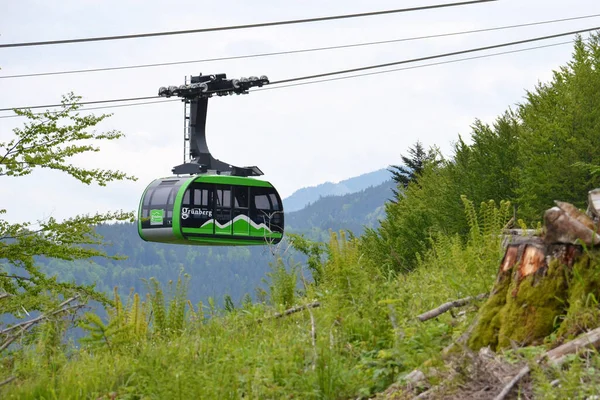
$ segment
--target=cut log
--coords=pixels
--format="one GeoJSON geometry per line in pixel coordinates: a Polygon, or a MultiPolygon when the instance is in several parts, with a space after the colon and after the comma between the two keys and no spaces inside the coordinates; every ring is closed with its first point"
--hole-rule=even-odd
{"type": "Polygon", "coordinates": [[[589,216],[597,221],[600,216],[600,189],[595,189],[588,192],[588,207],[587,211],[589,216]]]}
{"type": "Polygon", "coordinates": [[[591,306],[582,312],[590,294],[600,299],[600,251],[588,248],[600,244],[598,228],[590,217],[569,203],[556,201],[557,206],[546,211],[543,237],[513,235],[508,237],[503,258],[500,264],[496,281],[488,299],[481,308],[467,342],[474,351],[489,345],[492,349],[507,348],[514,342],[520,345],[539,345],[551,332],[557,332],[560,339],[567,339],[600,324],[600,310],[591,306]],[[561,326],[556,329],[557,321],[561,326]]]}

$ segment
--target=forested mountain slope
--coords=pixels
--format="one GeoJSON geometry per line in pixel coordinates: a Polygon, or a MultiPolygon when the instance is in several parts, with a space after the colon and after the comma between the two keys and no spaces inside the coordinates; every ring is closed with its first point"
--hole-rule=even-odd
{"type": "Polygon", "coordinates": [[[379,219],[384,217],[384,203],[393,197],[392,189],[396,187],[394,181],[388,180],[380,184],[372,186],[354,193],[338,196],[324,196],[300,210],[286,214],[286,229],[294,233],[303,234],[314,240],[328,240],[330,231],[348,230],[357,235],[362,234],[365,227],[372,228],[378,226],[379,219]]]}
{"type": "Polygon", "coordinates": [[[313,187],[307,187],[299,189],[283,200],[285,211],[290,212],[297,211],[305,207],[309,204],[316,201],[321,197],[330,196],[339,196],[360,191],[372,186],[376,186],[392,178],[390,172],[386,169],[382,169],[367,173],[338,182],[339,183],[326,182],[313,187]]]}

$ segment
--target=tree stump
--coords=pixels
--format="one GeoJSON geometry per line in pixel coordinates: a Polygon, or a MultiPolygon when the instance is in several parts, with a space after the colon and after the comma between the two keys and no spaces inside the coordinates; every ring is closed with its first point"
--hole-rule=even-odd
{"type": "Polygon", "coordinates": [[[497,279],[487,301],[482,306],[467,342],[468,347],[476,350],[489,345],[494,350],[511,347],[542,344],[553,333],[555,343],[570,338],[584,331],[600,326],[600,312],[597,304],[600,299],[600,251],[594,248],[600,244],[598,233],[597,216],[591,196],[587,215],[568,203],[556,202],[557,206],[546,211],[544,215],[544,230],[540,236],[524,236],[512,235],[499,268],[497,279]]]}

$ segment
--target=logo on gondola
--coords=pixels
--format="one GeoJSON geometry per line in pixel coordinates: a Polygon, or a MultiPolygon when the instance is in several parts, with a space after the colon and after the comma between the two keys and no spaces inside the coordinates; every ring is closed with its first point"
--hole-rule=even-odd
{"type": "Polygon", "coordinates": [[[212,217],[212,211],[210,210],[204,210],[197,208],[191,208],[183,207],[181,211],[181,219],[183,220],[188,219],[190,215],[193,215],[206,216],[210,218],[212,217]]]}
{"type": "Polygon", "coordinates": [[[153,209],[151,210],[150,211],[150,225],[162,225],[163,223],[163,210],[161,209],[153,209]]]}

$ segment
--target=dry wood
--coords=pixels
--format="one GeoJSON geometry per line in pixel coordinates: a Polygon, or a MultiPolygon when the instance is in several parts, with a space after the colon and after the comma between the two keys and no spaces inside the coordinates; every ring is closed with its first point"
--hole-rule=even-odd
{"type": "Polygon", "coordinates": [[[78,295],[64,301],[53,311],[47,314],[43,314],[35,318],[15,325],[0,331],[0,335],[5,335],[10,332],[19,329],[16,333],[9,335],[6,339],[0,346],[0,352],[4,350],[22,334],[41,321],[57,314],[78,309],[85,306],[82,304],[71,306],[67,305],[80,297],[78,295]]]}
{"type": "Polygon", "coordinates": [[[540,232],[538,230],[534,229],[504,229],[502,233],[506,235],[520,236],[527,237],[540,236],[540,232]]]}
{"type": "Polygon", "coordinates": [[[596,347],[600,346],[600,327],[590,331],[576,339],[566,343],[554,349],[547,352],[547,357],[553,364],[558,365],[562,364],[564,361],[564,356],[577,352],[579,349],[589,347],[591,346],[596,347]]]}
{"type": "Polygon", "coordinates": [[[420,321],[423,322],[436,317],[448,311],[453,308],[460,307],[470,303],[476,300],[481,300],[487,298],[489,294],[483,293],[476,296],[472,296],[460,299],[445,303],[436,308],[417,316],[420,321]]]}
{"type": "Polygon", "coordinates": [[[503,389],[493,400],[501,400],[505,399],[512,390],[518,383],[522,379],[529,374],[530,370],[530,366],[524,366],[519,372],[509,383],[505,385],[503,389]]]}
{"type": "Polygon", "coordinates": [[[262,323],[264,320],[275,319],[290,315],[301,311],[319,307],[321,305],[319,301],[313,301],[313,302],[303,305],[293,307],[284,311],[285,312],[279,313],[280,312],[275,313],[271,316],[267,317],[264,319],[256,319],[254,323],[262,323]]]}
{"type": "MultiPolygon", "coordinates": [[[[600,347],[600,328],[597,328],[573,340],[545,353],[537,359],[538,364],[539,363],[545,360],[550,364],[558,366],[564,363],[567,355],[575,353],[580,349],[592,346],[593,347],[600,347]]],[[[524,366],[519,372],[503,389],[493,400],[503,400],[519,382],[522,379],[530,373],[530,366],[524,366]]]]}
{"type": "Polygon", "coordinates": [[[5,385],[11,382],[16,379],[16,376],[12,376],[0,382],[0,387],[5,385]]]}
{"type": "Polygon", "coordinates": [[[321,302],[315,301],[304,305],[296,306],[286,310],[282,313],[275,313],[272,318],[279,318],[295,313],[299,312],[306,309],[319,307],[321,302]]]}

